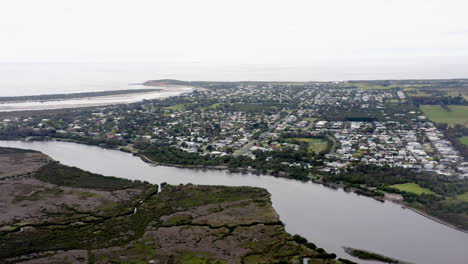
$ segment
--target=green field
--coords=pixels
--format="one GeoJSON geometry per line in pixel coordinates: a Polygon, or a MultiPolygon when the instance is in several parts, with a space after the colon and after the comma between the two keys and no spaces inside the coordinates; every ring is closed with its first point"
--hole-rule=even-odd
{"type": "Polygon", "coordinates": [[[468,192],[466,192],[462,194],[455,197],[458,199],[458,200],[468,202],[468,192]]]}
{"type": "Polygon", "coordinates": [[[468,136],[466,136],[459,138],[459,139],[463,144],[468,145],[468,136]]]}
{"type": "Polygon", "coordinates": [[[449,96],[456,97],[461,95],[465,100],[468,100],[468,92],[466,91],[448,91],[447,93],[449,96]]]}
{"type": "Polygon", "coordinates": [[[438,105],[424,105],[420,106],[420,110],[432,121],[440,123],[445,123],[453,127],[457,124],[461,124],[467,126],[468,126],[468,106],[460,105],[450,105],[448,106],[451,111],[448,111],[438,105]]]}
{"type": "Polygon", "coordinates": [[[307,84],[307,82],[272,82],[267,84],[277,86],[279,85],[284,86],[282,85],[289,86],[302,86],[307,84]]]}
{"type": "Polygon", "coordinates": [[[406,183],[404,184],[400,184],[390,185],[389,187],[397,189],[401,191],[413,193],[420,195],[421,194],[435,194],[435,193],[428,189],[422,187],[417,184],[413,183],[406,183]]]}
{"type": "Polygon", "coordinates": [[[404,88],[403,91],[405,91],[408,96],[413,97],[427,97],[431,96],[431,94],[426,92],[420,91],[419,89],[415,88],[404,88]]]}
{"type": "Polygon", "coordinates": [[[213,109],[215,110],[219,108],[222,108],[223,106],[224,105],[220,103],[216,103],[209,106],[201,107],[200,107],[195,110],[204,111],[213,109]]]}
{"type": "Polygon", "coordinates": [[[402,101],[399,99],[387,99],[386,102],[391,103],[399,103],[402,101]]]}
{"type": "Polygon", "coordinates": [[[314,122],[319,118],[313,117],[307,117],[302,119],[305,121],[314,122]]]}
{"type": "Polygon", "coordinates": [[[356,86],[357,89],[366,90],[373,90],[386,89],[390,89],[398,87],[398,86],[393,85],[389,85],[387,86],[375,84],[367,83],[350,83],[350,85],[356,86]]]}
{"type": "Polygon", "coordinates": [[[168,107],[164,107],[164,109],[179,111],[181,111],[185,110],[185,106],[182,104],[178,104],[173,106],[168,107]]]}
{"type": "Polygon", "coordinates": [[[320,153],[326,151],[328,147],[328,142],[320,138],[291,138],[286,140],[291,143],[305,142],[308,143],[308,148],[306,149],[310,152],[320,153]]]}

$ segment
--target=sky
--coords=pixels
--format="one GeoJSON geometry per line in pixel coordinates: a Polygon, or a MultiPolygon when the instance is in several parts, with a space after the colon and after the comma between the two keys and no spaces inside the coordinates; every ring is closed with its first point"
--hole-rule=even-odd
{"type": "Polygon", "coordinates": [[[192,0],[127,0],[85,0],[75,1],[53,0],[0,0],[0,61],[135,61],[197,63],[258,64],[291,64],[304,65],[322,61],[339,63],[344,62],[381,61],[392,62],[417,60],[468,64],[468,0],[290,0],[286,1],[264,0],[192,0]]]}

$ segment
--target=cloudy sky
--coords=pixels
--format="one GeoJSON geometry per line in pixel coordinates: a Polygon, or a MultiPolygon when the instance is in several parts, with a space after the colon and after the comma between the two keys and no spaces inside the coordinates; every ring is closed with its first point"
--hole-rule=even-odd
{"type": "Polygon", "coordinates": [[[468,0],[292,0],[286,1],[264,0],[238,0],[234,1],[214,0],[127,0],[86,0],[74,1],[52,0],[6,0],[0,2],[0,60],[7,61],[167,61],[186,63],[200,62],[205,63],[217,62],[230,63],[281,63],[304,64],[322,60],[335,61],[383,60],[392,61],[415,59],[436,59],[467,64],[468,60],[468,0]]]}

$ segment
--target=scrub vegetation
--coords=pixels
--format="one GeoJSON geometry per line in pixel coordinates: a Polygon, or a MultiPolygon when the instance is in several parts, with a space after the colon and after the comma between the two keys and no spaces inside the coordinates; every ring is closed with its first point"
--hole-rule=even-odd
{"type": "Polygon", "coordinates": [[[384,256],[380,254],[364,250],[351,248],[344,248],[347,253],[360,259],[367,260],[374,260],[386,263],[407,263],[405,262],[388,257],[384,256]]]}
{"type": "MultiPolygon", "coordinates": [[[[21,263],[34,260],[38,263],[235,263],[301,263],[305,256],[315,263],[345,263],[335,259],[336,255],[325,252],[303,238],[289,235],[271,205],[269,193],[264,189],[249,187],[179,185],[175,186],[163,184],[163,191],[158,193],[158,186],[142,182],[103,176],[60,164],[49,159],[41,168],[3,179],[0,191],[8,194],[6,212],[0,219],[0,263],[21,263]],[[21,214],[23,208],[29,209],[21,214]]],[[[12,149],[0,149],[4,155],[18,154],[12,149]]]]}

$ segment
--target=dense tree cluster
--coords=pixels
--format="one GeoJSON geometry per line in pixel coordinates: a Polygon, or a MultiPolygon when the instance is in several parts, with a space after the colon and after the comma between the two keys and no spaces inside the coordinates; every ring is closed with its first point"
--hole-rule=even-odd
{"type": "Polygon", "coordinates": [[[431,97],[427,96],[424,96],[420,97],[414,97],[412,98],[413,102],[416,106],[425,105],[443,105],[441,106],[448,105],[468,105],[468,101],[466,101],[463,97],[459,96],[454,97],[450,96],[431,97]]]}
{"type": "MultiPolygon", "coordinates": [[[[345,172],[340,173],[336,175],[329,175],[325,177],[325,180],[333,182],[341,182],[358,185],[363,184],[370,187],[376,187],[385,189],[386,186],[411,182],[419,185],[422,187],[427,188],[439,195],[446,196],[454,196],[462,194],[468,191],[468,179],[463,179],[431,173],[419,172],[398,167],[394,167],[369,165],[357,165],[357,166],[350,168],[345,172]]],[[[398,192],[396,190],[392,192],[398,192]]]]}
{"type": "Polygon", "coordinates": [[[436,124],[436,127],[443,133],[445,138],[450,141],[456,150],[460,152],[461,156],[466,160],[468,160],[468,146],[462,143],[459,138],[464,136],[468,136],[468,128],[467,128],[462,125],[457,125],[453,128],[450,127],[446,124],[436,124]]]}
{"type": "Polygon", "coordinates": [[[406,203],[422,208],[427,212],[431,214],[447,220],[462,228],[468,228],[468,202],[456,199],[455,196],[468,192],[468,179],[463,179],[435,174],[417,172],[401,168],[391,167],[384,167],[365,165],[357,166],[337,175],[329,175],[324,177],[325,182],[330,182],[341,183],[358,189],[357,193],[372,196],[377,196],[382,191],[401,194],[406,203]],[[401,191],[388,186],[402,183],[415,183],[434,192],[436,194],[417,194],[401,191]],[[367,187],[376,187],[376,190],[371,190],[367,187]]]}

